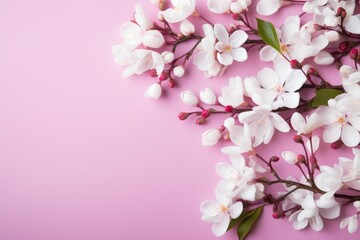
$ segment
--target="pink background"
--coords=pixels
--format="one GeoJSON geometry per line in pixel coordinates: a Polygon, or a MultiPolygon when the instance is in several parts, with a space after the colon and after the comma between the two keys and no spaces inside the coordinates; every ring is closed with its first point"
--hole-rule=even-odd
{"type": "MultiPolygon", "coordinates": [[[[222,79],[205,80],[200,72],[195,70],[182,80],[179,86],[157,102],[143,98],[143,92],[154,81],[147,77],[121,78],[122,70],[113,63],[111,46],[120,42],[118,31],[121,24],[131,18],[136,1],[108,0],[35,0],[31,1],[1,0],[0,5],[0,240],[106,240],[171,239],[175,240],[194,239],[216,239],[211,232],[211,225],[201,222],[199,208],[201,201],[214,198],[214,189],[218,180],[214,168],[216,162],[228,160],[220,153],[219,148],[203,148],[200,142],[200,134],[212,126],[218,126],[221,120],[215,124],[196,127],[193,120],[178,122],[177,113],[184,110],[193,110],[180,103],[179,94],[181,90],[190,89],[198,91],[207,85],[218,89],[227,82],[227,78],[240,73],[242,77],[257,73],[260,68],[251,64],[259,57],[254,51],[249,63],[233,66],[222,79]]],[[[325,232],[317,233],[310,230],[296,231],[287,220],[274,221],[271,217],[271,208],[267,208],[250,239],[274,239],[287,237],[293,239],[345,239],[358,238],[360,233],[353,235],[338,230],[338,221],[326,222],[325,232]]],[[[285,137],[283,142],[276,140],[277,155],[284,149],[280,147],[290,139],[285,137]]],[[[236,232],[231,232],[221,239],[236,239],[236,232]]],[[[147,6],[154,12],[155,8],[145,0],[140,0],[147,6]]],[[[202,9],[206,1],[197,1],[202,9]]],[[[265,155],[270,156],[275,152],[270,153],[264,148],[265,155]]]]}

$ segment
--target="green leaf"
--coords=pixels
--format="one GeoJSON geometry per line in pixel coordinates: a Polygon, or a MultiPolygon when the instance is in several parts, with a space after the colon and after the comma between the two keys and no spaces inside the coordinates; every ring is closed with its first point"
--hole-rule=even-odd
{"type": "Polygon", "coordinates": [[[335,89],[320,89],[316,91],[316,96],[312,99],[311,104],[312,107],[317,107],[325,105],[328,105],[328,100],[334,98],[340,94],[343,93],[341,90],[335,89]]]}
{"type": "Polygon", "coordinates": [[[231,220],[229,226],[227,230],[228,231],[233,228],[233,227],[237,225],[246,218],[250,216],[254,213],[254,210],[250,210],[252,211],[243,211],[241,215],[238,218],[234,219],[231,220]]]}
{"type": "Polygon", "coordinates": [[[251,211],[251,215],[250,213],[239,225],[237,231],[238,236],[239,240],[244,240],[251,230],[256,222],[259,218],[262,212],[263,208],[262,206],[251,211]]]}
{"type": "Polygon", "coordinates": [[[279,52],[281,53],[281,49],[279,39],[276,32],[274,25],[270,22],[262,20],[263,19],[256,18],[257,20],[257,26],[259,35],[265,43],[269,45],[279,52]]]}

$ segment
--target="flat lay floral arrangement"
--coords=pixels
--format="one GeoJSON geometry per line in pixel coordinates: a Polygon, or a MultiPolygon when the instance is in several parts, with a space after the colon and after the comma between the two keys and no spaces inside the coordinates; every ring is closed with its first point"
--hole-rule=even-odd
{"type": "Polygon", "coordinates": [[[208,78],[219,78],[221,93],[218,97],[213,89],[205,87],[197,94],[189,90],[180,93],[181,101],[193,110],[179,112],[178,119],[183,120],[192,119],[200,126],[216,118],[223,118],[223,124],[217,128],[207,130],[202,135],[202,145],[212,147],[220,141],[229,143],[220,150],[229,157],[230,161],[216,164],[216,171],[221,178],[215,190],[215,200],[204,201],[201,205],[202,220],[211,223],[214,235],[220,236],[234,228],[240,239],[244,239],[260,217],[264,207],[272,207],[274,219],[288,219],[297,231],[308,227],[318,232],[324,228],[324,219],[337,219],[340,228],[352,234],[357,231],[360,212],[360,151],[358,147],[360,140],[360,58],[359,54],[360,38],[360,8],[358,0],[264,0],[257,1],[245,0],[207,0],[207,10],[213,14],[224,14],[229,20],[229,25],[223,25],[203,16],[197,9],[196,0],[151,0],[158,17],[151,21],[142,5],[136,4],[133,19],[120,27],[121,44],[113,47],[115,63],[124,67],[123,76],[141,75],[154,79],[154,83],[145,91],[145,98],[159,99],[163,92],[171,90],[181,78],[186,78],[188,71],[203,71],[205,86],[208,78]],[[285,132],[293,133],[293,139],[288,143],[300,146],[300,153],[283,149],[281,156],[262,157],[257,150],[262,144],[271,146],[273,137],[286,137],[285,132]],[[225,71],[235,63],[239,66],[248,59],[249,52],[257,57],[257,61],[272,63],[272,67],[260,68],[255,76],[243,76],[239,67],[238,76],[222,79],[225,71]],[[317,157],[319,148],[328,148],[329,152],[340,148],[352,151],[354,158],[339,157],[337,164],[331,165],[325,160],[317,157]],[[281,26],[262,19],[295,6],[301,9],[297,14],[283,19],[281,26]],[[280,160],[293,166],[294,171],[286,175],[278,173],[280,160]],[[326,73],[329,68],[337,69],[336,82],[330,82],[326,73]],[[349,214],[344,217],[339,215],[346,207],[349,214]],[[280,186],[281,191],[273,192],[272,185],[280,186]],[[179,53],[180,46],[187,51],[179,53]]]}

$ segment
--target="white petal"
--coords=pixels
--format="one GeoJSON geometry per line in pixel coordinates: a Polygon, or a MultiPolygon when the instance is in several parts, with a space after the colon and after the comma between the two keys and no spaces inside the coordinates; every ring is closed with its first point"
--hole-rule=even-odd
{"type": "Polygon", "coordinates": [[[297,161],[297,154],[291,151],[284,151],[283,153],[282,151],[282,156],[285,161],[291,164],[295,164],[297,161]]]}
{"type": "Polygon", "coordinates": [[[269,46],[263,46],[265,47],[261,48],[260,53],[260,59],[263,61],[274,61],[278,55],[278,53],[273,47],[269,46]]]}
{"type": "Polygon", "coordinates": [[[358,131],[352,126],[348,124],[344,124],[346,125],[342,128],[341,137],[341,139],[346,146],[349,147],[354,147],[358,145],[360,141],[360,135],[358,131]]]}
{"type": "Polygon", "coordinates": [[[281,6],[281,1],[279,0],[261,0],[259,1],[256,7],[257,12],[261,15],[265,15],[266,16],[271,15],[277,11],[281,6]]]}
{"type": "Polygon", "coordinates": [[[314,62],[320,65],[329,65],[333,63],[334,62],[334,58],[331,55],[331,54],[325,51],[320,51],[314,58],[314,62]]]}
{"type": "Polygon", "coordinates": [[[324,142],[328,143],[332,143],[336,141],[340,138],[341,132],[341,126],[338,122],[331,124],[324,129],[323,136],[324,142]]]}
{"type": "Polygon", "coordinates": [[[219,203],[217,201],[209,200],[203,202],[200,207],[200,211],[204,214],[208,216],[213,217],[219,214],[218,210],[219,208],[219,203]]]}
{"type": "Polygon", "coordinates": [[[300,96],[298,92],[294,92],[296,93],[285,93],[281,94],[281,96],[283,99],[284,103],[283,103],[285,107],[292,108],[296,108],[299,104],[299,100],[300,96]]]}
{"type": "Polygon", "coordinates": [[[291,118],[291,124],[294,129],[295,130],[299,132],[300,131],[302,131],[306,123],[305,120],[301,114],[297,112],[294,112],[294,113],[291,118]]]}
{"type": "Polygon", "coordinates": [[[290,130],[290,126],[288,124],[280,115],[275,113],[271,113],[272,118],[271,119],[272,124],[273,124],[276,129],[282,132],[288,132],[290,130]]]}
{"type": "Polygon", "coordinates": [[[218,222],[213,223],[212,230],[215,236],[221,236],[225,234],[230,222],[230,216],[228,214],[224,214],[221,220],[218,222]]]}
{"type": "Polygon", "coordinates": [[[144,46],[146,46],[152,48],[158,48],[162,47],[165,42],[165,40],[162,34],[157,30],[149,30],[147,31],[146,31],[143,37],[143,42],[144,46]]]}
{"type": "Polygon", "coordinates": [[[241,214],[243,210],[243,206],[242,202],[236,202],[236,203],[232,205],[229,209],[229,212],[232,219],[234,219],[238,218],[241,214]]]}
{"type": "Polygon", "coordinates": [[[207,3],[207,5],[210,11],[215,13],[218,14],[222,14],[228,11],[229,11],[231,0],[224,0],[220,1],[216,0],[208,0],[207,3]]]}
{"type": "Polygon", "coordinates": [[[349,17],[345,23],[345,26],[346,30],[352,33],[356,34],[360,34],[360,27],[359,29],[360,23],[360,15],[358,14],[359,15],[354,15],[349,17]]]}
{"type": "Polygon", "coordinates": [[[264,89],[272,90],[278,83],[278,77],[276,73],[273,69],[269,68],[266,67],[257,74],[257,78],[259,81],[262,87],[266,88],[264,89]]]}
{"type": "Polygon", "coordinates": [[[330,208],[323,208],[319,210],[320,215],[324,218],[329,219],[334,219],[338,217],[339,217],[340,213],[340,209],[341,209],[339,204],[336,204],[336,205],[330,208]]]}
{"type": "Polygon", "coordinates": [[[220,63],[226,66],[231,65],[233,62],[233,58],[230,54],[230,53],[225,52],[223,53],[219,53],[218,52],[217,57],[220,63]]]}
{"type": "Polygon", "coordinates": [[[216,37],[219,41],[220,43],[224,44],[228,44],[229,36],[228,32],[224,25],[220,24],[215,24],[214,29],[214,33],[216,37]]]}
{"type": "Polygon", "coordinates": [[[232,47],[233,48],[237,48],[243,44],[248,38],[248,35],[242,30],[238,30],[234,32],[233,32],[230,37],[229,39],[229,43],[232,47]]]}
{"type": "MultiPolygon", "coordinates": [[[[241,48],[236,48],[231,51],[231,55],[233,59],[239,62],[243,62],[243,61],[247,60],[248,56],[247,52],[245,48],[239,47],[241,48]]],[[[226,65],[225,63],[224,65],[226,65]]]]}
{"type": "Polygon", "coordinates": [[[317,214],[316,213],[315,217],[311,218],[309,221],[309,223],[312,229],[316,231],[320,231],[322,230],[324,225],[323,222],[322,218],[317,214]]]}

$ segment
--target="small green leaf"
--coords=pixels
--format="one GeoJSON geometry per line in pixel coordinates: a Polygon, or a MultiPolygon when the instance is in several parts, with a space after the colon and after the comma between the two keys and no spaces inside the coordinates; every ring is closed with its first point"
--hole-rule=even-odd
{"type": "Polygon", "coordinates": [[[253,214],[254,212],[254,210],[250,210],[252,211],[243,211],[241,215],[238,218],[234,219],[231,220],[229,226],[227,230],[228,231],[233,228],[233,227],[237,225],[246,218],[253,214]]]}
{"type": "Polygon", "coordinates": [[[317,107],[325,105],[328,105],[328,100],[334,98],[340,94],[343,93],[341,90],[335,89],[320,89],[316,91],[316,96],[312,99],[311,104],[312,107],[317,107]]]}
{"type": "Polygon", "coordinates": [[[259,218],[262,212],[263,208],[262,206],[251,211],[251,215],[250,213],[239,225],[237,230],[238,238],[240,240],[244,240],[251,230],[256,222],[259,218]]]}
{"type": "Polygon", "coordinates": [[[276,32],[274,25],[270,22],[262,20],[263,19],[256,18],[257,20],[257,26],[259,35],[265,43],[269,45],[279,52],[281,53],[281,49],[279,39],[276,32]]]}

